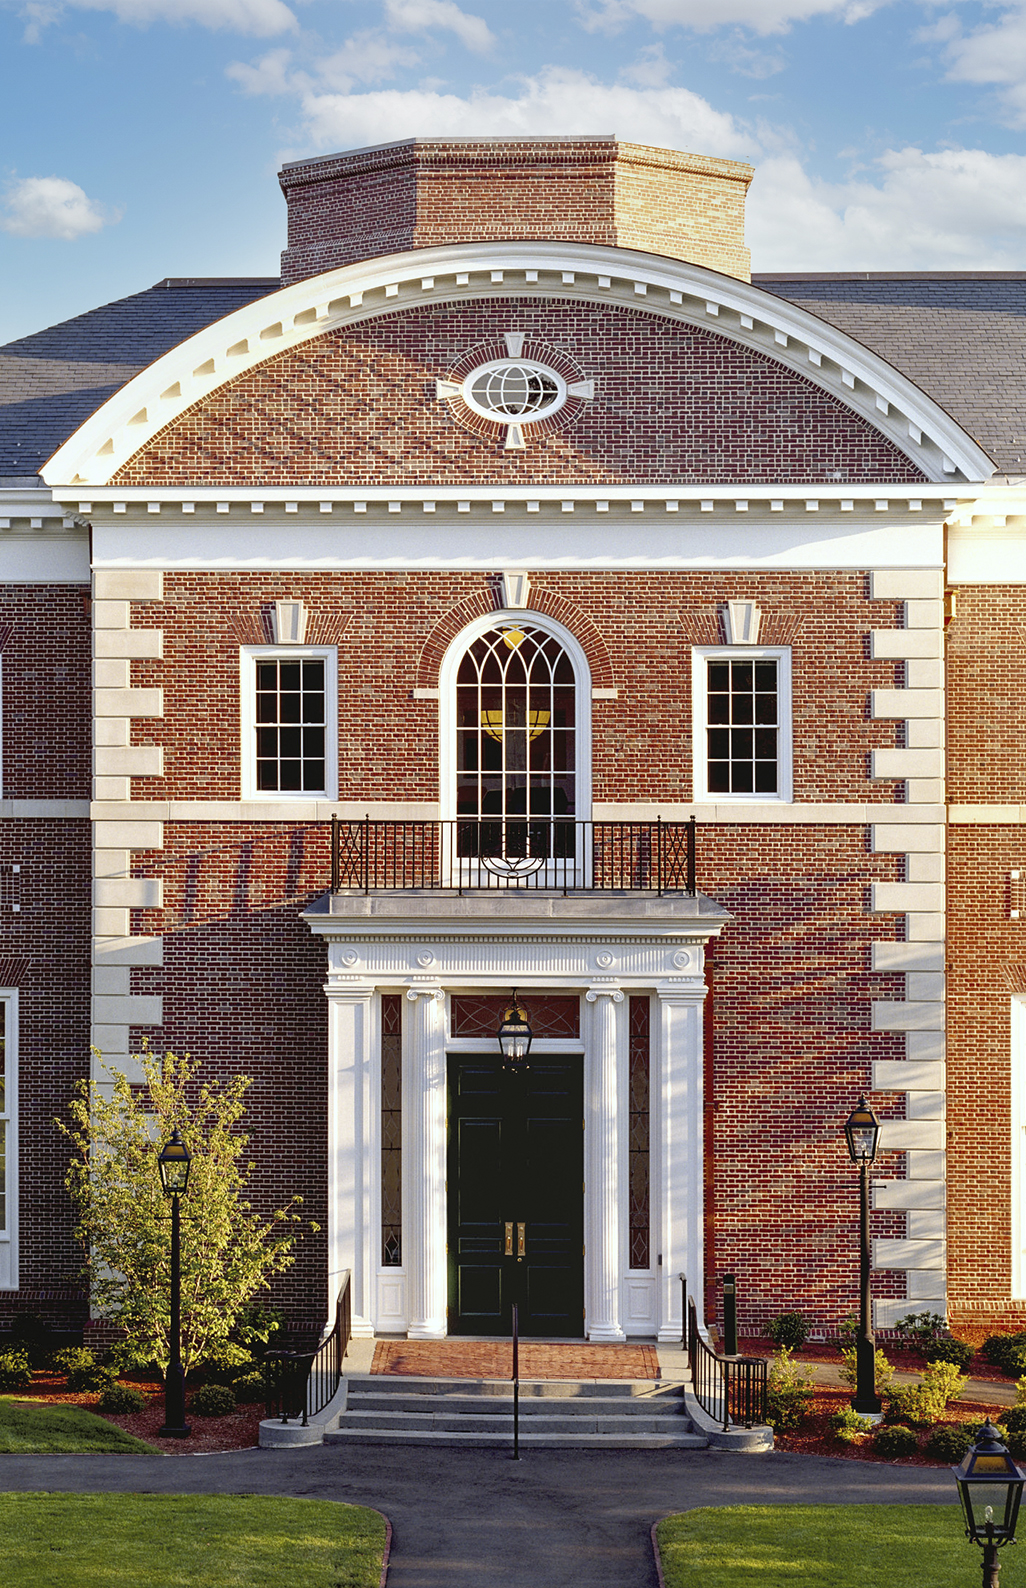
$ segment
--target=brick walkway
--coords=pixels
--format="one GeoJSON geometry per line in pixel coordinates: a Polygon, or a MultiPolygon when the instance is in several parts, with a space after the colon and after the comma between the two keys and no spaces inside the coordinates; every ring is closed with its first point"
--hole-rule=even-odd
{"type": "MultiPolygon", "coordinates": [[[[434,1342],[378,1341],[374,1354],[371,1373],[447,1378],[510,1378],[512,1369],[512,1348],[510,1340],[449,1340],[434,1342]]],[[[660,1378],[657,1352],[650,1346],[520,1342],[520,1374],[523,1379],[583,1380],[652,1380],[660,1378]]]]}

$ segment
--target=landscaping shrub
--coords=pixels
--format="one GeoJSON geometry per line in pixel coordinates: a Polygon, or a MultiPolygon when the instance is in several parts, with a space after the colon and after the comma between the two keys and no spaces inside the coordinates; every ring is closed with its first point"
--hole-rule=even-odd
{"type": "Polygon", "coordinates": [[[797,1429],[808,1412],[815,1385],[814,1375],[803,1370],[801,1365],[792,1361],[788,1347],[781,1347],[769,1369],[767,1395],[767,1421],[778,1433],[797,1429]]]}
{"type": "Polygon", "coordinates": [[[254,1364],[250,1351],[228,1340],[224,1340],[211,1347],[189,1375],[195,1384],[231,1384],[236,1377],[253,1371],[254,1364]]]}
{"type": "Polygon", "coordinates": [[[873,1435],[873,1446],[877,1453],[889,1458],[898,1458],[915,1453],[918,1447],[917,1436],[911,1428],[900,1424],[886,1425],[878,1425],[873,1435]]]}
{"type": "Polygon", "coordinates": [[[106,1388],[114,1382],[115,1375],[111,1369],[100,1364],[91,1350],[80,1347],[54,1353],[50,1361],[56,1371],[64,1374],[69,1390],[79,1392],[106,1388]]]}
{"type": "Polygon", "coordinates": [[[0,1392],[11,1392],[28,1387],[32,1381],[32,1370],[28,1354],[23,1350],[8,1349],[0,1353],[0,1392]]]}
{"type": "Polygon", "coordinates": [[[142,1411],[148,1403],[145,1395],[135,1387],[120,1383],[113,1383],[104,1390],[98,1402],[98,1410],[103,1413],[116,1414],[127,1414],[142,1411]]]}
{"type": "Polygon", "coordinates": [[[1000,1419],[1006,1429],[1010,1432],[1026,1432],[1026,1404],[1021,1403],[1001,1411],[1000,1419]]]}
{"type": "MultiPolygon", "coordinates": [[[[893,1368],[884,1352],[878,1347],[875,1351],[875,1387],[877,1395],[883,1396],[887,1394],[893,1377],[893,1368]]],[[[843,1365],[841,1369],[841,1377],[853,1390],[857,1388],[857,1368],[855,1343],[843,1345],[842,1351],[843,1365]]]]}
{"type": "Polygon", "coordinates": [[[950,1336],[941,1336],[921,1346],[921,1353],[927,1362],[943,1361],[955,1364],[961,1370],[967,1369],[975,1354],[975,1350],[969,1343],[950,1336]]]}
{"type": "Polygon", "coordinates": [[[765,1332],[769,1339],[778,1347],[785,1347],[792,1351],[800,1348],[807,1340],[810,1324],[799,1311],[784,1312],[774,1318],[766,1327],[765,1332]]]}
{"type": "Polygon", "coordinates": [[[1010,1335],[996,1335],[988,1337],[984,1342],[980,1350],[986,1361],[1010,1377],[1020,1379],[1026,1372],[1026,1330],[1010,1335]]]}
{"type": "Polygon", "coordinates": [[[207,1417],[214,1417],[227,1415],[236,1410],[236,1397],[234,1392],[229,1386],[215,1383],[208,1383],[197,1388],[190,1398],[189,1409],[194,1414],[207,1417]]]}
{"type": "Polygon", "coordinates": [[[896,1321],[895,1328],[905,1346],[921,1351],[938,1337],[945,1327],[944,1317],[936,1312],[925,1312],[918,1313],[910,1313],[896,1321]]]}
{"type": "Polygon", "coordinates": [[[905,1422],[915,1427],[926,1427],[937,1421],[943,1414],[950,1400],[955,1399],[968,1380],[960,1373],[956,1364],[949,1362],[934,1362],[926,1366],[920,1383],[889,1388],[887,1392],[888,1405],[887,1416],[891,1423],[905,1422]]]}
{"type": "Polygon", "coordinates": [[[51,1332],[47,1321],[38,1314],[30,1313],[17,1314],[11,1321],[9,1340],[12,1350],[27,1353],[32,1367],[41,1367],[47,1359],[51,1344],[51,1332]]]}
{"type": "Polygon", "coordinates": [[[858,1443],[870,1433],[874,1425],[869,1419],[861,1416],[851,1406],[840,1409],[829,1418],[829,1425],[836,1438],[843,1443],[858,1443]]]}
{"type": "Polygon", "coordinates": [[[1006,1445],[1011,1456],[1018,1462],[1022,1462],[1026,1455],[1026,1430],[999,1430],[1003,1441],[1006,1445]]]}
{"type": "Polygon", "coordinates": [[[232,1386],[237,1402],[241,1404],[247,1404],[258,1401],[263,1401],[266,1397],[266,1386],[263,1372],[254,1372],[245,1375],[235,1380],[232,1386]]]}
{"type": "Polygon", "coordinates": [[[955,1464],[960,1462],[974,1439],[974,1430],[970,1424],[937,1424],[929,1433],[925,1446],[925,1453],[934,1459],[955,1464]]]}

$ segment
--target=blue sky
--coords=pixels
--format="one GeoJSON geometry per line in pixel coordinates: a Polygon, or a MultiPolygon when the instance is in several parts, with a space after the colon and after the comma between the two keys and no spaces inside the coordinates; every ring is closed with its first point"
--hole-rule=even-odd
{"type": "Polygon", "coordinates": [[[749,198],[748,236],[755,269],[1026,269],[1026,0],[939,4],[917,0],[464,0],[0,0],[0,343],[154,283],[163,276],[276,275],[286,218],[275,175],[281,160],[415,135],[613,132],[626,139],[751,160],[758,170],[749,198]]]}

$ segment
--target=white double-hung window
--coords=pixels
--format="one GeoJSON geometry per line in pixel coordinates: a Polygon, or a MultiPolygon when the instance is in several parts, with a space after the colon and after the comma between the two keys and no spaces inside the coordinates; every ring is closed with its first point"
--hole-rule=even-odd
{"type": "Polygon", "coordinates": [[[790,801],[792,797],[791,712],[791,647],[730,646],[698,647],[693,650],[694,752],[695,800],[790,801]]]}
{"type": "Polygon", "coordinates": [[[18,1078],[17,1041],[18,993],[12,989],[0,989],[0,1289],[18,1289],[18,1211],[17,1082],[18,1078]]]}
{"type": "Polygon", "coordinates": [[[282,647],[246,647],[242,654],[242,691],[243,798],[335,798],[337,794],[337,695],[335,647],[282,647]]]}

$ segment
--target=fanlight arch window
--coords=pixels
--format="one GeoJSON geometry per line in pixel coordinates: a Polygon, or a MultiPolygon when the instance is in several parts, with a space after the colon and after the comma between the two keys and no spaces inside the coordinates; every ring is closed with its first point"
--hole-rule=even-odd
{"type": "Polygon", "coordinates": [[[469,642],[459,662],[455,680],[455,805],[459,851],[463,856],[507,860],[519,871],[574,853],[575,821],[582,811],[577,668],[567,648],[553,632],[525,618],[498,621],[469,642]]]}

